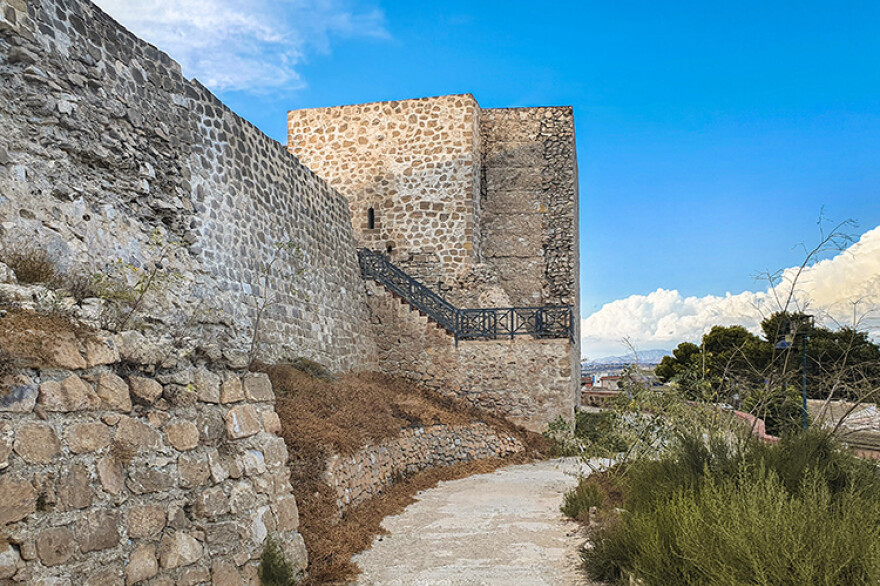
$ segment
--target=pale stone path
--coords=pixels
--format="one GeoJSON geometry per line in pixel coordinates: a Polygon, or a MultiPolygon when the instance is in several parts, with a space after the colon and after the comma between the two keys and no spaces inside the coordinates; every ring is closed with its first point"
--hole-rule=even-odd
{"type": "Polygon", "coordinates": [[[426,585],[434,586],[495,585],[499,586],[590,585],[578,568],[578,550],[586,539],[578,525],[563,518],[559,511],[563,493],[575,484],[580,464],[572,460],[555,460],[505,468],[495,472],[443,483],[418,495],[418,500],[399,515],[385,519],[383,525],[391,534],[374,540],[372,548],[352,558],[364,571],[355,583],[359,585],[406,586],[426,585]]]}

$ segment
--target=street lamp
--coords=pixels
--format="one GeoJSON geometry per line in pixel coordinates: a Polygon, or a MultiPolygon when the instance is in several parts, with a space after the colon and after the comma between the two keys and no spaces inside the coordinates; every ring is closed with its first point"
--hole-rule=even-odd
{"type": "Polygon", "coordinates": [[[812,328],[813,322],[813,315],[800,314],[797,319],[798,323],[797,331],[792,332],[792,320],[786,317],[782,323],[777,342],[775,346],[778,349],[790,349],[799,337],[802,344],[802,357],[803,361],[802,370],[802,427],[805,431],[808,426],[807,393],[807,343],[809,339],[809,332],[812,328]]]}

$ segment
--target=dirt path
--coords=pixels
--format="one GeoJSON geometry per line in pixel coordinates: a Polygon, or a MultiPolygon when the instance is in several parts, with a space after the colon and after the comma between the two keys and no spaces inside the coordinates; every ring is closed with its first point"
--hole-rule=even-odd
{"type": "Polygon", "coordinates": [[[364,571],[355,584],[388,586],[539,585],[590,585],[578,569],[578,550],[584,541],[583,533],[575,523],[564,520],[559,510],[563,492],[574,485],[579,463],[569,460],[555,460],[505,468],[492,473],[444,483],[417,496],[418,500],[399,515],[387,518],[382,524],[392,534],[374,540],[372,548],[352,558],[364,571]]]}

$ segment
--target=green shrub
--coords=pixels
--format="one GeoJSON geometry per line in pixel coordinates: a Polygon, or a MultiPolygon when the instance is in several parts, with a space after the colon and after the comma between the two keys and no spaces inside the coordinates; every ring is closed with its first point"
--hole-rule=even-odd
{"type": "Polygon", "coordinates": [[[748,412],[764,420],[766,432],[771,435],[779,436],[791,433],[796,433],[802,429],[802,404],[801,391],[793,386],[789,386],[784,389],[755,390],[746,397],[743,402],[743,409],[748,412]]]}
{"type": "Polygon", "coordinates": [[[580,478],[576,487],[564,493],[563,504],[560,509],[563,514],[573,519],[585,521],[589,519],[589,512],[591,507],[601,507],[605,499],[604,491],[598,483],[590,477],[580,478]]]}
{"type": "Polygon", "coordinates": [[[618,581],[623,577],[625,569],[631,566],[631,553],[634,549],[628,538],[627,527],[623,525],[619,518],[611,518],[605,523],[591,530],[590,536],[591,546],[586,546],[581,553],[581,558],[588,575],[598,581],[612,583],[618,581]]]}
{"type": "Polygon", "coordinates": [[[576,415],[574,436],[584,443],[584,449],[590,457],[605,457],[625,451],[630,447],[618,429],[620,415],[612,411],[587,412],[579,411],[576,415]]]}
{"type": "Polygon", "coordinates": [[[630,464],[623,477],[625,513],[593,533],[593,548],[583,551],[584,566],[594,579],[613,580],[630,573],[648,585],[685,584],[714,585],[877,584],[880,579],[880,487],[875,466],[846,452],[825,432],[815,430],[785,437],[775,446],[752,440],[741,444],[697,433],[678,438],[658,461],[639,460],[630,464]]]}
{"type": "Polygon", "coordinates": [[[268,537],[265,542],[262,554],[260,559],[259,576],[263,586],[293,586],[299,582],[299,573],[295,570],[286,557],[279,541],[272,537],[268,537]]]}

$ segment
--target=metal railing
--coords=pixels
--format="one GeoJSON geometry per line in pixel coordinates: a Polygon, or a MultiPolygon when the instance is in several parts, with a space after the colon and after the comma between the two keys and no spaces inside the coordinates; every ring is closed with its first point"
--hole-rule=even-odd
{"type": "Polygon", "coordinates": [[[374,280],[402,298],[454,335],[456,339],[486,339],[513,338],[520,335],[530,335],[536,338],[565,338],[574,339],[574,318],[571,306],[520,307],[476,309],[458,309],[439,295],[390,262],[384,254],[364,249],[358,249],[358,256],[363,275],[374,280]]]}

